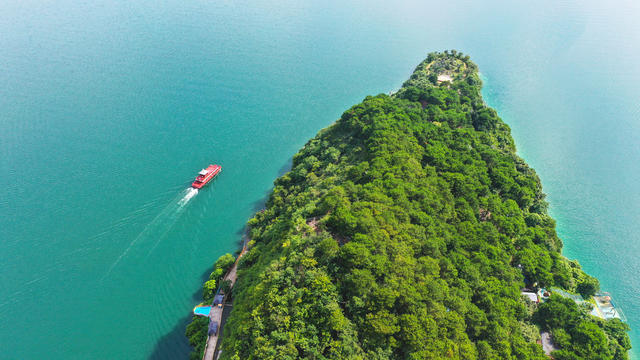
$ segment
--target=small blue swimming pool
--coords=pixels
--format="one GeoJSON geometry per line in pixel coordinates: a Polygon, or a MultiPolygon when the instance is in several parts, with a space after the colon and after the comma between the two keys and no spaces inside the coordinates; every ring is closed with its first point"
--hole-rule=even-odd
{"type": "Polygon", "coordinates": [[[210,310],[211,310],[211,306],[197,306],[199,307],[195,307],[193,311],[194,315],[205,316],[209,316],[210,310]]]}

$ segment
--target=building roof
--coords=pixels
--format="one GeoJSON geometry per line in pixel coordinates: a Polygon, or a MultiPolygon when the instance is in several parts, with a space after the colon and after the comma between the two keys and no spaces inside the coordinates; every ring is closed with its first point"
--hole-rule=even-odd
{"type": "Polygon", "coordinates": [[[209,323],[208,330],[208,334],[211,335],[216,334],[218,329],[219,324],[218,323],[217,321],[212,321],[209,323]]]}

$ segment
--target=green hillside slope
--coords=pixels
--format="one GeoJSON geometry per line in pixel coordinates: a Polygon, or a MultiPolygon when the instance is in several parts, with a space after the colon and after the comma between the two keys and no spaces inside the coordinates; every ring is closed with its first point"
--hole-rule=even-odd
{"type": "Polygon", "coordinates": [[[629,346],[627,326],[618,320],[604,321],[588,315],[588,309],[555,294],[542,305],[531,304],[521,294],[521,288],[559,287],[588,297],[598,290],[598,282],[560,254],[562,244],[555,231],[555,221],[549,216],[538,176],[516,153],[509,127],[482,100],[477,67],[467,56],[455,52],[431,53],[396,94],[371,96],[345,112],[335,124],[323,130],[294,156],[292,170],[277,180],[265,208],[249,221],[251,250],[241,259],[231,315],[224,329],[222,359],[547,359],[537,341],[541,330],[549,330],[559,351],[554,352],[555,359],[626,359],[629,346]]]}

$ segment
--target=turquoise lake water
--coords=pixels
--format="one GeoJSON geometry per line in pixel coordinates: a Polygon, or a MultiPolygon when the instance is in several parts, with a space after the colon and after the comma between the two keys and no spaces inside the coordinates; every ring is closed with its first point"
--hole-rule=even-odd
{"type": "Polygon", "coordinates": [[[219,255],[237,249],[245,222],[261,205],[275,178],[287,169],[292,155],[310,138],[367,95],[396,90],[428,52],[454,48],[471,55],[485,78],[485,98],[511,126],[521,155],[539,172],[566,248],[564,253],[601,280],[603,290],[609,291],[628,316],[633,344],[640,347],[640,88],[640,4],[629,1],[453,2],[431,1],[190,1],[0,1],[0,284],[0,357],[8,359],[186,359],[189,349],[183,334],[193,308],[199,301],[201,284],[219,255]],[[198,170],[213,162],[223,165],[223,171],[215,182],[195,195],[185,191],[198,170]]]}

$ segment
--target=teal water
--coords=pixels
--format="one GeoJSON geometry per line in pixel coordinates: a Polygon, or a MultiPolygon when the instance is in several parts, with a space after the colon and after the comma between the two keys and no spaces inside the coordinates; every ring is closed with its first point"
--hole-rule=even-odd
{"type": "Polygon", "coordinates": [[[366,95],[396,90],[429,51],[455,48],[471,55],[486,79],[485,97],[511,126],[521,155],[540,173],[568,257],[579,259],[587,271],[600,278],[603,289],[610,291],[629,317],[633,344],[640,347],[640,278],[640,180],[640,49],[639,4],[627,1],[462,2],[410,1],[193,1],[26,1],[0,3],[0,207],[0,357],[10,359],[186,359],[189,349],[182,334],[194,305],[199,301],[202,281],[219,255],[237,249],[244,223],[261,204],[276,176],[286,170],[292,155],[313,135],[366,95]],[[198,170],[214,161],[224,168],[218,179],[187,201],[186,189],[198,170]]]}

